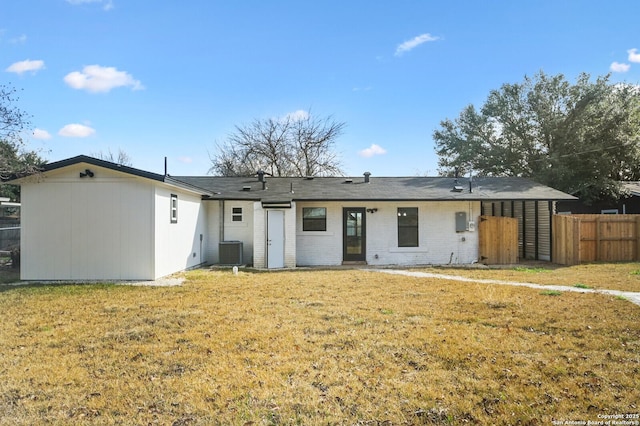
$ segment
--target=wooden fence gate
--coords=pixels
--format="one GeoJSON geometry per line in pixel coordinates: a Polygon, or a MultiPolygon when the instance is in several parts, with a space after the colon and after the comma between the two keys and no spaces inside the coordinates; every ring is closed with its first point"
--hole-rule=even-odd
{"type": "Polygon", "coordinates": [[[479,234],[479,254],[480,262],[487,265],[494,264],[515,264],[518,260],[518,223],[517,219],[508,217],[486,216],[481,216],[478,230],[479,234]]]}
{"type": "Polygon", "coordinates": [[[554,215],[553,220],[553,262],[565,265],[574,265],[583,262],[601,261],[606,262],[635,261],[640,260],[640,215],[623,215],[581,214],[579,215],[554,215]]]}

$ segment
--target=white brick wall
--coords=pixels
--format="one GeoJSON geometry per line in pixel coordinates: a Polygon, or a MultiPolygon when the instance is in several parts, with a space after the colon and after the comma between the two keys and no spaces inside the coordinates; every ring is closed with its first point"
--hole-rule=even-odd
{"type": "Polygon", "coordinates": [[[296,246],[297,248],[296,233],[296,218],[297,216],[296,203],[292,201],[291,209],[284,209],[285,215],[285,267],[293,267],[297,266],[297,253],[296,246]]]}
{"type": "Polygon", "coordinates": [[[217,263],[219,258],[218,251],[218,243],[220,240],[220,205],[222,202],[217,200],[213,201],[204,201],[207,220],[207,232],[205,240],[205,257],[207,263],[217,263]]]}
{"type": "MultiPolygon", "coordinates": [[[[468,219],[473,218],[477,229],[480,211],[480,202],[453,202],[377,202],[355,203],[333,202],[304,202],[292,203],[292,209],[282,209],[285,213],[285,266],[338,265],[342,264],[342,208],[347,207],[378,208],[376,213],[366,213],[367,240],[366,251],[368,265],[468,264],[478,259],[478,231],[455,233],[455,212],[462,211],[466,212],[468,219]],[[397,207],[418,207],[419,217],[419,247],[397,247],[397,207]],[[322,232],[302,232],[302,207],[327,207],[327,230],[322,232]]],[[[266,212],[260,202],[234,201],[225,201],[225,240],[243,240],[245,261],[257,267],[266,267],[266,212]],[[243,207],[243,223],[232,223],[231,218],[232,207],[243,207]]],[[[218,262],[218,252],[220,209],[218,201],[209,201],[207,205],[208,234],[207,261],[214,263],[218,262]]]]}
{"type": "MultiPolygon", "coordinates": [[[[266,241],[266,220],[267,210],[263,209],[260,202],[255,202],[253,206],[253,233],[254,237],[253,256],[253,266],[260,268],[266,268],[267,264],[266,241]]],[[[293,201],[291,209],[281,209],[284,213],[284,232],[285,236],[284,257],[285,267],[296,267],[296,203],[293,201]]]]}
{"type": "Polygon", "coordinates": [[[327,265],[340,265],[342,261],[342,210],[343,204],[332,202],[316,202],[312,203],[304,202],[298,202],[296,214],[297,265],[302,266],[327,265]],[[302,231],[302,207],[325,207],[327,210],[327,227],[326,231],[302,231]]]}
{"type": "Polygon", "coordinates": [[[461,211],[466,212],[468,219],[473,219],[477,226],[480,209],[480,202],[375,202],[353,203],[331,202],[298,203],[296,211],[297,262],[298,266],[311,265],[338,265],[342,263],[342,207],[365,207],[369,209],[378,208],[376,213],[366,213],[366,249],[367,263],[371,265],[388,265],[449,264],[467,264],[478,260],[478,231],[455,233],[455,212],[461,211]],[[397,207],[418,207],[419,221],[419,247],[397,247],[397,207]],[[302,207],[327,207],[327,231],[323,232],[312,231],[306,232],[302,231],[302,207]]]}
{"type": "Polygon", "coordinates": [[[254,237],[253,254],[253,265],[256,267],[262,268],[266,267],[266,213],[262,207],[260,202],[255,202],[253,205],[253,233],[254,237]]]}

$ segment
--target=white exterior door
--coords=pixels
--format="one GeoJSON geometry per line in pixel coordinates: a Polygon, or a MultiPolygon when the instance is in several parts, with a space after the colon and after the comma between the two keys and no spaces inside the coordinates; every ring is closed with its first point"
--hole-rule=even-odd
{"type": "Polygon", "coordinates": [[[284,268],[284,241],[285,237],[284,232],[284,212],[280,210],[267,210],[267,268],[284,268]]]}

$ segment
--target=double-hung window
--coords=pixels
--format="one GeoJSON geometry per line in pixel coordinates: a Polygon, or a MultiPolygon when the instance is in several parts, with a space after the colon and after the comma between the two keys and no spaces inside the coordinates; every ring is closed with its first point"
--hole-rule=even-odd
{"type": "Polygon", "coordinates": [[[411,208],[398,208],[397,211],[398,220],[397,224],[398,228],[398,247],[418,247],[418,208],[413,207],[411,208]]]}
{"type": "Polygon", "coordinates": [[[303,231],[326,231],[326,208],[322,207],[313,207],[307,208],[306,206],[303,210],[303,231]]]}

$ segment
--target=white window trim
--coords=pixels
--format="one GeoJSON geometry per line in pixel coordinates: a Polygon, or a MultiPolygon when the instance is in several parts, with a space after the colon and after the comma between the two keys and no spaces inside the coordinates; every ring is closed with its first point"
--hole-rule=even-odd
{"type": "Polygon", "coordinates": [[[177,194],[171,194],[170,197],[170,223],[177,223],[178,221],[178,198],[177,194]]]}
{"type": "Polygon", "coordinates": [[[231,222],[234,223],[238,224],[244,222],[244,212],[243,207],[239,207],[235,206],[237,207],[231,207],[231,222]],[[241,210],[238,214],[233,211],[237,209],[241,210]],[[240,220],[233,220],[238,217],[240,218],[240,220]]]}

